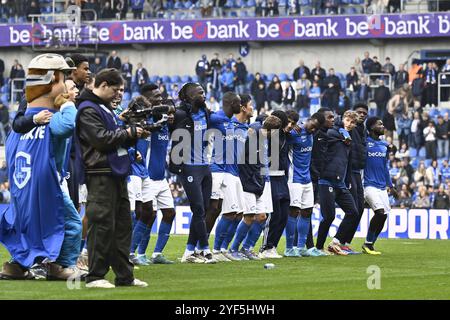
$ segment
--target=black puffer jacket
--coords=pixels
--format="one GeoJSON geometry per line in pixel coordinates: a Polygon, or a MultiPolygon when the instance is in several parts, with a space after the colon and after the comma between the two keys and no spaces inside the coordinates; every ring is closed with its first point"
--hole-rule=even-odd
{"type": "Polygon", "coordinates": [[[359,125],[350,132],[352,140],[352,169],[354,172],[358,172],[363,169],[364,169],[366,161],[367,155],[367,148],[366,143],[367,145],[366,138],[367,138],[364,123],[358,124],[359,125]]]}
{"type": "Polygon", "coordinates": [[[322,164],[324,160],[324,156],[326,151],[327,140],[327,128],[321,128],[314,134],[313,141],[312,155],[310,169],[311,178],[313,182],[317,182],[320,177],[320,171],[323,165],[322,164]]]}

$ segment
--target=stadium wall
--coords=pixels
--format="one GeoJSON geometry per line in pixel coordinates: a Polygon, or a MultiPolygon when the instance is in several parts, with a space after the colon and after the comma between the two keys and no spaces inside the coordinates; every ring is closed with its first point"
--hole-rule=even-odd
{"type": "MultiPolygon", "coordinates": [[[[450,39],[446,38],[430,39],[398,39],[376,40],[337,40],[282,42],[250,42],[250,54],[243,59],[249,72],[276,73],[274,74],[285,73],[290,74],[298,65],[299,59],[303,59],[306,65],[313,69],[315,61],[320,60],[322,67],[327,68],[334,67],[337,72],[347,73],[357,56],[362,58],[365,51],[369,51],[371,56],[377,55],[383,65],[385,57],[390,57],[395,66],[406,61],[412,52],[421,49],[444,49],[450,47],[450,39]]],[[[99,50],[106,52],[117,50],[120,58],[129,57],[134,67],[139,62],[143,63],[150,75],[195,75],[195,63],[200,59],[202,54],[206,54],[209,60],[213,57],[213,53],[218,52],[222,58],[227,57],[229,53],[233,53],[235,57],[239,56],[239,43],[202,43],[200,47],[198,43],[176,44],[143,44],[121,45],[100,45],[99,50]]],[[[2,48],[2,58],[6,65],[6,70],[10,69],[14,59],[18,59],[25,67],[35,54],[30,48],[7,48],[2,48]]]]}

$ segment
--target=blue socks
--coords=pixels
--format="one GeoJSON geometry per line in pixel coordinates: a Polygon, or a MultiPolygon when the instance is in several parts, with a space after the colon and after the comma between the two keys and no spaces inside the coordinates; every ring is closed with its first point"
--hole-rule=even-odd
{"type": "Polygon", "coordinates": [[[228,250],[228,247],[236,232],[237,226],[239,225],[240,221],[241,220],[236,219],[234,220],[233,220],[231,225],[230,226],[227,231],[227,233],[220,247],[221,250],[228,250]]]}
{"type": "Polygon", "coordinates": [[[293,217],[290,215],[289,214],[288,219],[285,229],[286,233],[286,249],[292,249],[294,241],[295,234],[295,230],[297,226],[297,217],[293,217]]]}
{"type": "Polygon", "coordinates": [[[297,221],[298,240],[297,245],[298,249],[303,249],[305,246],[310,227],[311,217],[305,218],[307,217],[300,216],[297,221]]]}
{"type": "Polygon", "coordinates": [[[222,216],[218,222],[215,231],[214,250],[220,251],[220,247],[226,236],[229,228],[232,225],[233,221],[222,216]]]}
{"type": "Polygon", "coordinates": [[[254,247],[259,238],[262,231],[265,227],[265,221],[261,223],[257,222],[254,222],[250,228],[246,238],[244,239],[243,246],[244,249],[247,250],[254,247]]]}
{"type": "Polygon", "coordinates": [[[232,245],[231,248],[232,251],[238,251],[241,243],[246,236],[251,226],[252,225],[248,225],[242,220],[239,224],[237,228],[235,237],[232,245]]]}
{"type": "Polygon", "coordinates": [[[165,246],[169,238],[172,225],[167,223],[163,221],[161,221],[158,232],[158,237],[155,248],[154,252],[157,253],[161,253],[165,246]]]}
{"type": "Polygon", "coordinates": [[[146,230],[147,229],[147,225],[144,223],[140,221],[137,221],[133,230],[131,246],[130,251],[131,254],[134,254],[136,250],[142,239],[143,234],[146,230]]]}
{"type": "Polygon", "coordinates": [[[150,240],[151,234],[151,227],[147,227],[147,228],[142,235],[142,239],[138,247],[138,254],[141,255],[145,254],[150,240]]]}

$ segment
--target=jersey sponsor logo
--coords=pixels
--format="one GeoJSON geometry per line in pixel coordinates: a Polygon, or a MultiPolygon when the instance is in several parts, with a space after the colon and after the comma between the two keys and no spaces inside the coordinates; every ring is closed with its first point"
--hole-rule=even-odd
{"type": "Polygon", "coordinates": [[[32,130],[27,133],[22,135],[20,138],[20,140],[31,140],[44,139],[45,135],[45,130],[46,126],[39,126],[32,129],[32,130]]]}
{"type": "Polygon", "coordinates": [[[207,128],[207,124],[195,124],[194,129],[195,131],[206,130],[207,128]]]}
{"type": "Polygon", "coordinates": [[[300,149],[300,152],[304,153],[309,152],[313,151],[312,150],[312,146],[308,147],[304,147],[300,149]]]}
{"type": "Polygon", "coordinates": [[[27,184],[31,178],[31,155],[28,154],[24,152],[21,151],[16,154],[15,163],[15,169],[13,177],[14,181],[16,185],[19,189],[23,189],[27,184]]]}
{"type": "Polygon", "coordinates": [[[329,192],[332,193],[333,191],[333,187],[330,186],[329,188],[329,192]]]}
{"type": "Polygon", "coordinates": [[[386,153],[384,152],[385,153],[381,152],[368,152],[368,157],[381,157],[385,158],[386,157],[386,153]]]}
{"type": "Polygon", "coordinates": [[[193,176],[188,176],[187,181],[190,183],[194,182],[193,181],[193,176]]]}
{"type": "Polygon", "coordinates": [[[169,135],[167,134],[158,134],[158,140],[165,141],[169,141],[169,135]]]}

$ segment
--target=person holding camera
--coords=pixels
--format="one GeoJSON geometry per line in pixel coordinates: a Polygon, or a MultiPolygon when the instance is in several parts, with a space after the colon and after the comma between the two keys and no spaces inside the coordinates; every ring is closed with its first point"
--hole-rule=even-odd
{"type": "Polygon", "coordinates": [[[89,272],[86,278],[86,288],[113,288],[117,286],[129,286],[148,287],[147,283],[134,278],[133,271],[133,266],[128,257],[131,240],[131,218],[127,187],[127,177],[130,171],[130,159],[127,151],[128,147],[135,144],[137,138],[143,137],[146,133],[142,128],[131,125],[127,128],[121,128],[113,111],[115,104],[111,104],[116,98],[124,82],[119,71],[112,69],[103,69],[96,77],[93,91],[85,90],[81,95],[76,124],[76,133],[80,143],[85,170],[85,178],[88,191],[86,214],[88,218],[88,254],[89,272]],[[115,286],[103,278],[111,267],[116,275],[115,286]]]}

